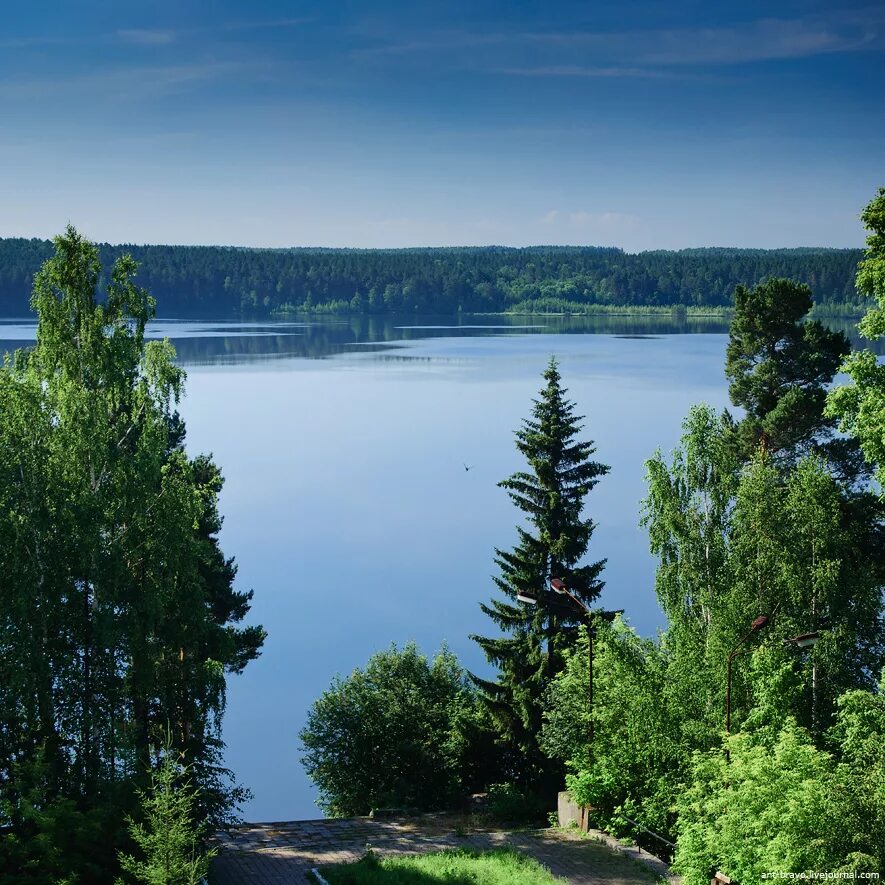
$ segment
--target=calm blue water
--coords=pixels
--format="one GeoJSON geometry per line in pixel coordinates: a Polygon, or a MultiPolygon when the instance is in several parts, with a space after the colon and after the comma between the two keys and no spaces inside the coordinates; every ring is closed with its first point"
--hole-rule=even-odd
{"type": "MultiPolygon", "coordinates": [[[[593,559],[608,558],[603,606],[621,608],[640,633],[652,635],[663,623],[653,592],[654,565],[638,522],[645,461],[658,447],[668,452],[677,444],[682,418],[694,402],[726,406],[724,326],[708,323],[709,332],[691,334],[682,326],[633,320],[515,325],[490,319],[447,329],[438,322],[258,324],[156,322],[153,333],[172,336],[189,375],[183,406],[190,452],[211,452],[227,478],[222,498],[224,551],[238,560],[238,586],[255,590],[252,616],[270,632],[262,657],[230,682],[225,728],[228,764],[255,794],[243,813],[249,821],[318,817],[313,791],[300,766],[297,735],[309,706],[337,673],[345,674],[391,643],[415,640],[429,654],[446,641],[469,669],[486,673],[483,656],[467,636],[491,627],[477,605],[492,596],[493,548],[513,546],[519,515],[497,482],[523,466],[513,444],[513,432],[528,413],[551,353],[560,360],[563,377],[601,460],[613,468],[587,499],[588,512],[599,524],[589,551],[593,559]]],[[[33,323],[0,321],[0,353],[33,338],[33,323]]]]}

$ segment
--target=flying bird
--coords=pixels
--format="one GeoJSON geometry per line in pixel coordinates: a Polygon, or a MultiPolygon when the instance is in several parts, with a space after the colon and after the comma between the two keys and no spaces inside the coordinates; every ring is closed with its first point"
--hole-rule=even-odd
{"type": "Polygon", "coordinates": [[[466,472],[473,468],[471,467],[474,465],[469,466],[465,464],[463,465],[466,472]]]}

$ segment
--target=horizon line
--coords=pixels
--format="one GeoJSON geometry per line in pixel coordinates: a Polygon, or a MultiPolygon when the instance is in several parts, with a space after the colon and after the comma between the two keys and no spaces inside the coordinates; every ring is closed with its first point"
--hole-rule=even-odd
{"type": "MultiPolygon", "coordinates": [[[[864,251],[865,245],[847,246],[809,245],[787,246],[746,246],[724,245],[686,246],[676,248],[659,247],[630,251],[621,246],[612,245],[556,243],[540,243],[518,246],[499,243],[475,244],[450,244],[407,246],[336,246],[319,244],[276,246],[215,243],[112,242],[95,240],[85,237],[93,245],[114,248],[166,248],[211,249],[275,252],[299,251],[386,252],[461,250],[490,250],[494,249],[520,251],[547,249],[578,250],[615,250],[627,255],[637,255],[660,252],[675,253],[710,250],[781,252],[788,251],[864,251]]],[[[52,243],[54,237],[0,236],[0,243],[13,240],[52,243]]]]}

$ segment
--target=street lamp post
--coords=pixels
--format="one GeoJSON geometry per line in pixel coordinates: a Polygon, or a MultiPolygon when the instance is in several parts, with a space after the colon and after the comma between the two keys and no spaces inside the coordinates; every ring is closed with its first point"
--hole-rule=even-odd
{"type": "MultiPolygon", "coordinates": [[[[742,638],[728,656],[727,669],[726,718],[726,733],[730,735],[731,713],[732,662],[743,645],[753,634],[767,625],[770,617],[760,616],[752,622],[750,631],[742,638]]],[[[819,633],[813,632],[782,640],[785,646],[792,646],[804,649],[813,647],[819,640],[819,633]]],[[[812,687],[812,720],[816,731],[816,704],[817,685],[816,674],[813,670],[812,687]]]]}
{"type": "MultiPolygon", "coordinates": [[[[593,684],[595,628],[593,624],[594,614],[599,614],[603,619],[613,620],[616,615],[622,614],[624,610],[606,611],[596,613],[578,597],[568,589],[567,585],[559,578],[553,578],[550,583],[550,589],[555,593],[566,596],[586,615],[588,630],[588,707],[589,711],[588,746],[592,750],[594,734],[593,711],[593,684]]],[[[537,597],[523,593],[518,593],[516,598],[521,602],[532,605],[537,605],[538,601],[537,597]]]]}
{"type": "MultiPolygon", "coordinates": [[[[782,640],[785,646],[803,649],[809,649],[814,647],[820,639],[819,632],[811,632],[787,639],[782,640]]],[[[818,689],[817,666],[816,662],[812,658],[812,730],[816,735],[818,732],[818,689]]]]}
{"type": "Polygon", "coordinates": [[[561,579],[555,578],[550,581],[551,590],[559,594],[568,596],[577,606],[583,610],[587,618],[588,636],[588,709],[589,713],[588,732],[588,751],[592,753],[592,748],[594,736],[593,705],[594,646],[595,630],[593,623],[593,614],[590,608],[571,592],[561,579]]]}
{"type": "Polygon", "coordinates": [[[726,705],[726,733],[730,735],[731,714],[732,665],[734,658],[744,643],[756,632],[766,626],[769,620],[767,616],[759,616],[752,623],[750,631],[742,638],[728,656],[727,663],[727,682],[726,705]]]}

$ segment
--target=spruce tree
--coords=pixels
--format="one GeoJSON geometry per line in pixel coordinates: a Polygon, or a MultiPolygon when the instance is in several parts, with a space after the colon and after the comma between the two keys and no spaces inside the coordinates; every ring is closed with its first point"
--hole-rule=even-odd
{"type": "Polygon", "coordinates": [[[170,736],[167,740],[156,768],[152,773],[150,790],[139,790],[142,821],[128,819],[130,835],[138,850],[139,858],[122,852],[118,855],[121,867],[127,878],[116,879],[116,885],[124,885],[128,881],[157,885],[200,885],[208,875],[212,858],[218,853],[215,849],[205,850],[198,820],[199,790],[195,789],[188,778],[189,770],[173,750],[170,736]]]}
{"type": "Polygon", "coordinates": [[[575,405],[566,398],[556,360],[552,358],[543,376],[546,383],[534,405],[531,416],[516,433],[517,450],[525,457],[529,467],[498,483],[527,518],[527,527],[517,526],[519,542],[512,551],[496,550],[496,564],[501,572],[494,580],[506,599],[496,599],[480,607],[506,635],[495,637],[472,636],[499,671],[497,682],[473,677],[511,755],[509,767],[513,776],[525,785],[544,790],[553,787],[559,768],[542,754],[538,745],[542,723],[543,697],[554,676],[563,668],[563,649],[575,639],[578,626],[586,617],[574,604],[565,604],[548,589],[552,578],[562,579],[573,594],[589,606],[604,588],[600,576],[606,560],[582,565],[596,523],[582,516],[584,498],[610,467],[591,460],[595,450],[592,441],[577,441],[583,419],[575,414],[575,405]],[[539,600],[533,607],[516,600],[524,594],[539,600]]]}

